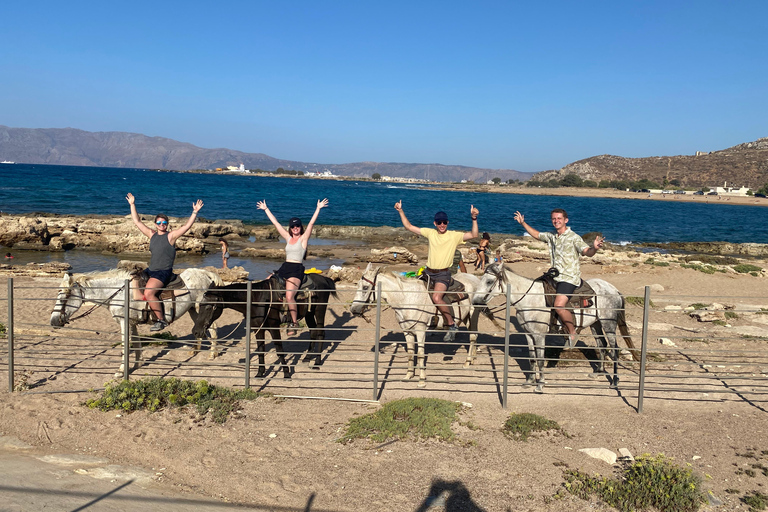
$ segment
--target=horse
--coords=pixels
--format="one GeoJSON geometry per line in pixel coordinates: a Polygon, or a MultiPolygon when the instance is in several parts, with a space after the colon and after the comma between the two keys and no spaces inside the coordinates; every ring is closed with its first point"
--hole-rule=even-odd
{"type": "MultiPolygon", "coordinates": [[[[280,334],[281,314],[285,289],[279,285],[276,278],[271,277],[265,280],[252,283],[251,301],[251,329],[255,330],[259,362],[257,377],[262,378],[266,375],[265,356],[265,331],[269,331],[271,337],[276,347],[278,359],[284,373],[284,378],[291,378],[291,373],[284,357],[283,347],[280,334]]],[[[304,318],[310,330],[310,350],[308,355],[314,353],[313,369],[317,369],[321,363],[321,354],[325,337],[325,317],[330,297],[338,298],[334,281],[320,274],[308,274],[307,279],[313,289],[309,300],[297,300],[298,318],[304,318]]],[[[193,332],[195,336],[203,336],[210,325],[220,317],[225,308],[234,309],[245,316],[248,301],[247,290],[247,283],[234,283],[226,286],[214,286],[207,290],[203,295],[193,332]]]]}
{"type": "MultiPolygon", "coordinates": [[[[528,342],[531,371],[526,378],[526,385],[536,384],[535,392],[541,393],[546,382],[543,371],[545,359],[545,339],[549,331],[551,308],[546,306],[543,283],[520,276],[501,264],[495,263],[487,266],[473,300],[475,305],[486,304],[495,294],[506,294],[507,284],[511,285],[510,305],[516,307],[516,317],[521,327],[526,331],[525,335],[528,342]]],[[[601,349],[610,346],[609,355],[613,362],[613,374],[608,376],[610,388],[616,389],[619,383],[618,370],[618,350],[616,334],[618,328],[628,347],[634,349],[625,318],[625,300],[621,293],[611,284],[601,279],[590,279],[586,281],[596,293],[595,304],[589,307],[574,310],[574,324],[578,332],[589,326],[601,349]]],[[[599,374],[607,374],[604,369],[606,351],[600,350],[600,367],[594,371],[599,374]]]]}
{"type": "MultiPolygon", "coordinates": [[[[358,283],[357,292],[350,308],[351,314],[362,315],[368,307],[376,302],[375,294],[377,283],[381,283],[381,299],[387,302],[394,312],[406,339],[406,352],[408,356],[408,368],[404,380],[411,380],[415,375],[415,364],[418,359],[419,377],[418,388],[426,387],[425,354],[425,341],[427,329],[431,326],[432,319],[437,315],[438,321],[438,328],[442,327],[443,318],[432,301],[424,281],[415,279],[401,279],[394,275],[380,273],[381,267],[373,268],[370,262],[358,283]],[[413,350],[418,346],[418,354],[413,350]]],[[[476,356],[477,318],[471,299],[480,280],[475,276],[465,273],[457,273],[452,277],[463,284],[469,297],[454,304],[459,313],[455,317],[457,324],[464,324],[470,331],[470,347],[464,365],[465,369],[474,364],[476,356]]]]}
{"type": "MultiPolygon", "coordinates": [[[[107,271],[73,275],[69,272],[64,275],[50,319],[51,327],[62,327],[74,320],[86,316],[96,307],[100,306],[108,308],[112,316],[118,324],[124,337],[124,314],[125,282],[132,279],[132,274],[122,268],[107,271]],[[92,309],[77,317],[72,317],[86,301],[95,304],[92,309]]],[[[224,285],[217,274],[201,269],[190,268],[183,271],[180,275],[185,287],[176,291],[173,304],[170,299],[164,301],[165,319],[169,324],[188,313],[194,322],[197,315],[195,305],[201,298],[204,292],[212,285],[224,285]]],[[[129,330],[131,337],[137,336],[137,324],[149,322],[148,305],[145,301],[136,300],[132,293],[129,305],[129,330]]],[[[141,357],[141,348],[132,349],[136,357],[132,369],[137,368],[141,357]]],[[[211,360],[219,354],[216,343],[212,342],[210,356],[211,360]]],[[[212,326],[211,340],[216,338],[216,326],[212,326]]],[[[200,338],[198,338],[193,354],[200,350],[200,338]]],[[[116,376],[122,375],[124,366],[122,362],[116,376]]]]}

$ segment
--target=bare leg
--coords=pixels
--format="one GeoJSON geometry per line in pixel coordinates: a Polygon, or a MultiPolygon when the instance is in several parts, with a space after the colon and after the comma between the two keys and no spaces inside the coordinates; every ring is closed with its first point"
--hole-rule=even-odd
{"type": "Polygon", "coordinates": [[[164,321],[161,305],[157,296],[163,285],[161,281],[155,278],[149,278],[146,287],[144,295],[146,301],[147,299],[150,308],[153,312],[158,320],[159,321],[164,321]]]}
{"type": "Polygon", "coordinates": [[[575,337],[575,329],[573,321],[573,315],[571,311],[565,307],[568,301],[568,296],[564,295],[556,295],[554,303],[554,308],[561,321],[568,336],[567,344],[570,348],[574,345],[575,337]]]}
{"type": "MultiPolygon", "coordinates": [[[[293,324],[298,324],[297,306],[295,301],[295,297],[298,289],[300,286],[300,279],[293,277],[286,279],[286,301],[291,319],[293,324]]],[[[288,329],[287,335],[291,335],[295,334],[295,330],[288,329]]]]}
{"type": "Polygon", "coordinates": [[[443,283],[435,283],[432,298],[433,302],[444,318],[446,327],[454,326],[453,313],[453,308],[449,305],[445,303],[443,297],[448,287],[443,283]]]}

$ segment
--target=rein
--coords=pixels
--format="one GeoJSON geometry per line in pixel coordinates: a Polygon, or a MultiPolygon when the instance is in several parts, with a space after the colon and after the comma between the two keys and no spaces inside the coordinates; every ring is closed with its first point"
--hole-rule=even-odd
{"type": "MultiPolygon", "coordinates": [[[[94,302],[94,305],[88,310],[86,312],[74,317],[72,317],[65,323],[69,323],[75,320],[83,318],[89,315],[99,307],[109,305],[110,301],[122,290],[124,289],[124,286],[119,288],[110,296],[106,299],[99,302],[95,302],[90,300],[87,302],[94,302]]],[[[62,309],[60,313],[65,313],[68,300],[71,296],[71,292],[68,292],[65,301],[63,302],[62,309]]],[[[82,299],[85,301],[85,298],[82,299]]]]}

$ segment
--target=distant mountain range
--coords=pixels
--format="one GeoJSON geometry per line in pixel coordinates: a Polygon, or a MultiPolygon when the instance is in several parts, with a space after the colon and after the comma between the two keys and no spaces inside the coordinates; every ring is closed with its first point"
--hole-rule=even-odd
{"type": "Polygon", "coordinates": [[[562,178],[569,174],[576,174],[583,179],[597,181],[610,180],[636,181],[645,178],[661,184],[665,178],[670,182],[676,179],[682,186],[691,188],[721,186],[725,183],[730,187],[739,187],[744,186],[756,189],[768,183],[768,137],[721,150],[706,153],[700,152],[694,155],[665,156],[637,158],[627,158],[611,155],[595,156],[569,164],[559,170],[546,171],[535,174],[533,178],[539,181],[562,178]]]}
{"type": "Polygon", "coordinates": [[[8,160],[21,163],[183,170],[200,169],[213,169],[244,164],[245,168],[273,171],[279,168],[309,172],[328,170],[339,176],[370,177],[374,172],[385,176],[419,178],[446,182],[468,180],[483,182],[498,177],[505,181],[512,179],[527,180],[533,175],[509,169],[490,169],[438,164],[362,162],[343,164],[321,164],[277,159],[262,153],[248,153],[224,148],[208,149],[162,137],[149,137],[141,134],[122,132],[89,132],[72,128],[48,129],[13,128],[0,125],[0,160],[8,160]]]}
{"type": "Polygon", "coordinates": [[[248,153],[224,148],[208,149],[166,138],[123,132],[89,132],[72,128],[56,129],[12,128],[0,125],[0,159],[24,163],[182,170],[218,168],[243,164],[246,168],[273,171],[279,168],[310,172],[328,170],[340,176],[369,177],[376,172],[384,176],[419,178],[447,182],[467,180],[483,183],[494,178],[527,180],[533,178],[538,180],[561,179],[572,172],[586,181],[616,180],[635,181],[643,178],[659,182],[677,180],[684,186],[691,187],[730,185],[758,188],[768,183],[768,137],[722,150],[694,155],[663,156],[632,158],[609,155],[595,156],[569,164],[562,168],[533,174],[507,169],[489,169],[438,164],[367,162],[340,164],[322,164],[277,159],[262,153],[248,153]]]}

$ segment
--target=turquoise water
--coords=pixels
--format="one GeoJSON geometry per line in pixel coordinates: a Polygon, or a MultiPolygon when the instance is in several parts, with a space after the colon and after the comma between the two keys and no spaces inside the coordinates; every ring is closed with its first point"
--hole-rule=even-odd
{"type": "Polygon", "coordinates": [[[714,241],[768,243],[768,211],[763,207],[658,201],[441,191],[433,188],[366,182],[166,172],[131,169],[15,164],[0,166],[0,211],[8,213],[46,212],[62,214],[129,214],[125,196],[129,191],[135,195],[138,212],[148,214],[163,212],[173,216],[189,216],[193,200],[200,198],[206,203],[200,215],[207,219],[239,219],[252,224],[268,224],[265,214],[256,208],[256,201],[264,199],[277,218],[285,224],[292,215],[308,221],[319,199],[327,197],[331,204],[320,213],[318,224],[382,226],[401,226],[399,216],[392,207],[400,198],[410,221],[416,226],[431,226],[434,213],[439,210],[448,212],[452,229],[468,230],[471,226],[468,210],[472,204],[480,210],[480,231],[523,235],[523,230],[513,219],[514,210],[522,211],[531,225],[540,230],[549,229],[549,213],[552,208],[565,208],[569,214],[571,228],[579,234],[601,231],[611,243],[643,242],[714,241]]]}

